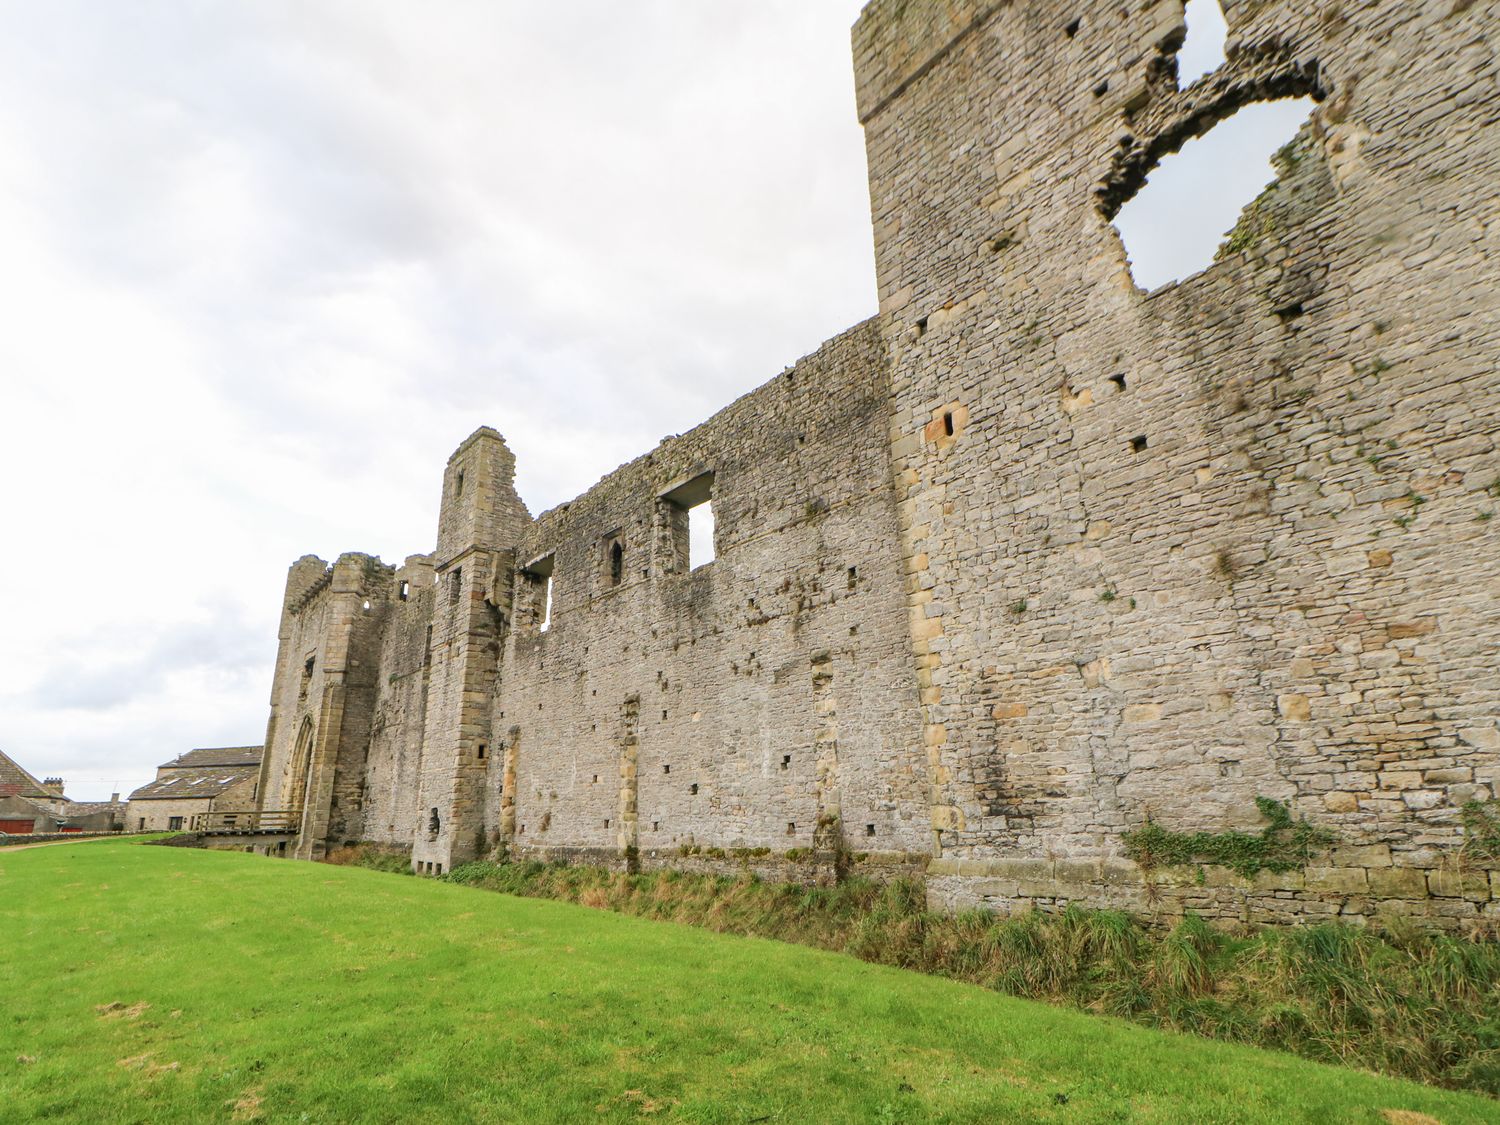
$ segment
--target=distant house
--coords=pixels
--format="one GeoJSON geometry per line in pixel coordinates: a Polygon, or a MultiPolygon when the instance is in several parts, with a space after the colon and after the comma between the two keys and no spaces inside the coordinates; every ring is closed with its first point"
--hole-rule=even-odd
{"type": "Polygon", "coordinates": [[[131,831],[188,831],[204,827],[210,815],[232,827],[234,817],[254,811],[263,746],[194,749],[158,767],[156,780],[130,793],[126,824],[131,831]]]}
{"type": "Polygon", "coordinates": [[[51,776],[40,782],[5,753],[0,752],[0,835],[21,835],[67,833],[89,833],[119,831],[124,825],[125,806],[115,794],[109,802],[73,802],[65,796],[63,779],[51,776]]]}

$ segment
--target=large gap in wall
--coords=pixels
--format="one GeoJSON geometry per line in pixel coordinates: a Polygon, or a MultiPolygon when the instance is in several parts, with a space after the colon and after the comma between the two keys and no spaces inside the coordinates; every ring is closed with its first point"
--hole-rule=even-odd
{"type": "Polygon", "coordinates": [[[1228,34],[1228,28],[1218,0],[1188,0],[1185,12],[1186,40],[1177,54],[1178,81],[1179,87],[1186,87],[1198,79],[1218,69],[1226,60],[1225,50],[1228,34]]]}
{"type": "Polygon", "coordinates": [[[1151,290],[1186,277],[1211,265],[1242,212],[1277,177],[1270,158],[1294,138],[1315,107],[1311,98],[1303,97],[1247,105],[1203,136],[1189,142],[1151,171],[1144,186],[1122,206],[1114,221],[1125,246],[1132,274],[1138,286],[1151,290]]]}

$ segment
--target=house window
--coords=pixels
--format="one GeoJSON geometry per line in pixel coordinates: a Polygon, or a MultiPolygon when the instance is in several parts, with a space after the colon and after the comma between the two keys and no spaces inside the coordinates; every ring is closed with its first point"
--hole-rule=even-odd
{"type": "Polygon", "coordinates": [[[184,817],[179,816],[169,817],[168,830],[173,831],[178,831],[182,830],[184,817]]]}

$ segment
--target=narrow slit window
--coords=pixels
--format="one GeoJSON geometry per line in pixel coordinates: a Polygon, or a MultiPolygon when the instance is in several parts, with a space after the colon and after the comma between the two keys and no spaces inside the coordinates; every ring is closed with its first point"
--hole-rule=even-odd
{"type": "Polygon", "coordinates": [[[950,437],[954,436],[955,429],[952,411],[944,412],[943,418],[944,430],[946,436],[950,437]]]}
{"type": "Polygon", "coordinates": [[[403,602],[409,600],[410,590],[410,581],[403,580],[400,584],[398,598],[403,602]]]}
{"type": "Polygon", "coordinates": [[[616,540],[609,546],[609,578],[611,586],[620,586],[623,577],[624,561],[624,549],[621,541],[616,540]]]}

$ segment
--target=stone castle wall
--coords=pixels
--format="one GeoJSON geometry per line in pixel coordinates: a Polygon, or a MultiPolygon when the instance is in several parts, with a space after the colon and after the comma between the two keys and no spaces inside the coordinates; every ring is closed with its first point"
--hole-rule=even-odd
{"type": "MultiPolygon", "coordinates": [[[[540,517],[520,546],[520,559],[552,558],[552,624],[542,633],[536,606],[543,587],[522,575],[500,677],[496,721],[514,777],[514,849],[637,849],[648,863],[699,845],[783,851],[813,848],[820,820],[837,817],[859,849],[885,853],[925,849],[929,834],[914,687],[908,665],[895,512],[887,474],[887,367],[877,325],[871,322],[847,333],[702,425],[615,472],[579,499],[540,517]],[[682,507],[663,495],[707,476],[717,528],[715,562],[689,571],[682,507]],[[611,565],[615,543],[622,545],[618,581],[611,565]]],[[[485,827],[501,831],[500,790],[491,786],[485,827]]]]}
{"type": "MultiPolygon", "coordinates": [[[[1460,848],[1459,808],[1500,782],[1500,605],[1494,534],[1499,328],[1495,295],[1495,58],[1482,39],[1496,18],[1490,5],[1402,4],[1229,4],[1231,58],[1221,70],[1179,91],[1171,55],[1182,38],[1182,4],[1044,3],[919,5],[880,0],[856,28],[861,110],[868,141],[880,290],[893,361],[893,450],[928,745],[941,893],[951,903],[1061,897],[1144,899],[1142,875],[1118,867],[1120,833],[1150,817],[1175,830],[1257,827],[1256,795],[1279,798],[1344,841],[1313,889],[1357,913],[1363,900],[1423,896],[1460,848]],[[1298,93],[1321,102],[1230,251],[1202,273],[1150,295],[1134,287],[1111,216],[1158,157],[1247,102],[1298,93]]],[[[1308,891],[1301,885],[1238,889],[1253,914],[1308,891]]]]}
{"type": "Polygon", "coordinates": [[[357,838],[411,846],[417,869],[436,872],[490,850],[636,864],[753,864],[797,876],[842,853],[926,867],[933,901],[946,906],[1087,903],[1248,919],[1414,912],[1457,926],[1500,912],[1487,863],[1466,842],[1460,810],[1500,786],[1500,575],[1491,516],[1500,505],[1500,342],[1497,81],[1492,4],[1228,2],[1230,61],[1183,90],[1176,79],[1182,3],[875,0],[854,30],[858,104],[867,137],[881,312],[698,427],[611,474],[583,496],[533,520],[514,491],[514,459],[495,430],[478,430],[446,466],[437,550],[394,569],[362,556],[299,561],[290,572],[262,786],[266,807],[306,807],[298,855],[357,838]],[[1298,94],[1319,104],[1216,263],[1153,294],[1135,288],[1112,218],[1159,159],[1248,103],[1298,94]],[[1257,797],[1280,800],[1335,841],[1295,871],[1242,878],[1218,868],[1144,872],[1128,859],[1123,834],[1149,820],[1170,831],[1258,831],[1257,797]],[[688,508],[711,496],[717,521],[715,562],[689,569],[688,508]]]}

